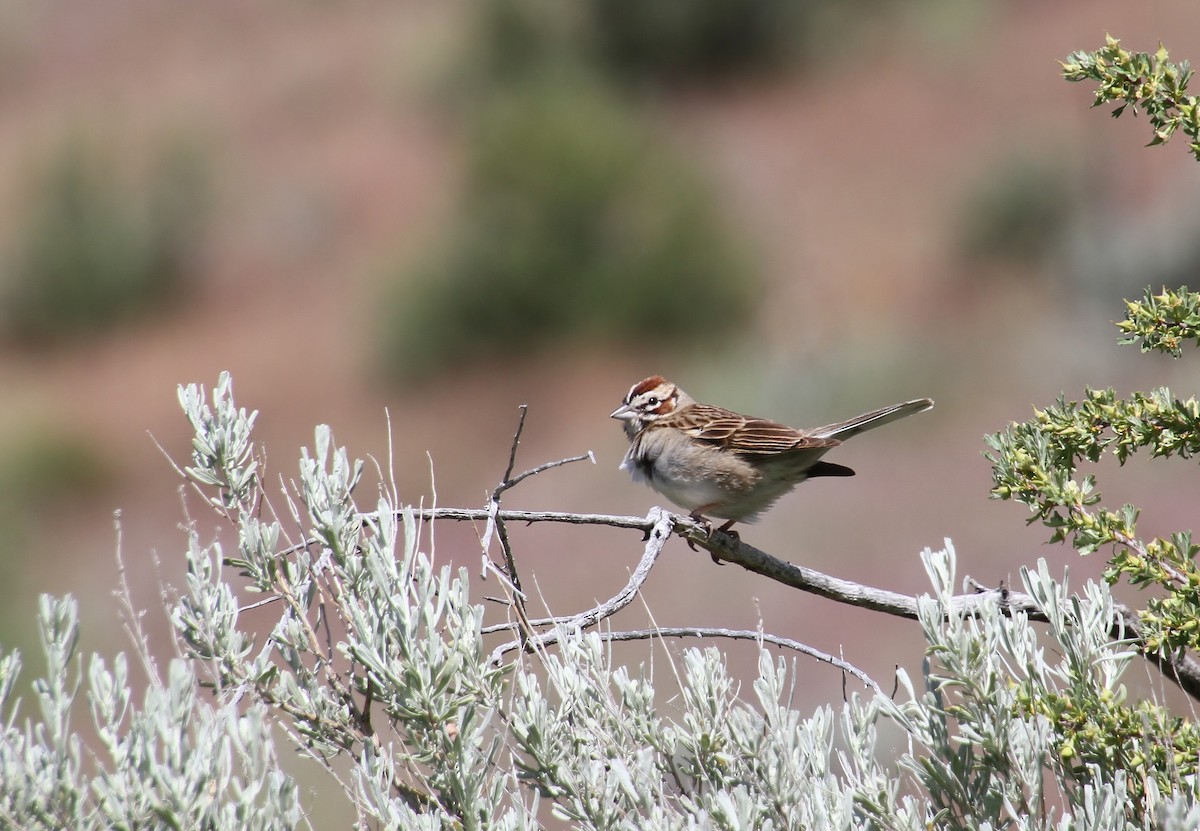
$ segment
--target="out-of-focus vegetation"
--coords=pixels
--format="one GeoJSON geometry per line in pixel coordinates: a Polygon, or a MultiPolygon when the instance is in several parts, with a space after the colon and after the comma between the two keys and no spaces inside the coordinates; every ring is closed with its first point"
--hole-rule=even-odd
{"type": "Polygon", "coordinates": [[[847,32],[853,15],[846,14],[843,6],[878,8],[886,0],[864,0],[842,5],[822,0],[797,4],[788,0],[661,0],[652,4],[635,0],[589,0],[575,4],[554,3],[550,0],[487,0],[481,4],[472,58],[493,78],[509,80],[530,69],[566,59],[583,64],[608,79],[633,86],[712,81],[744,74],[781,69],[819,48],[821,42],[847,32]]]}
{"type": "Polygon", "coordinates": [[[398,375],[412,375],[501,349],[519,352],[562,338],[668,343],[674,340],[701,339],[744,322],[755,298],[755,283],[718,218],[706,186],[689,166],[666,151],[614,95],[585,76],[574,75],[505,90],[477,110],[469,131],[467,179],[461,210],[439,248],[417,273],[400,282],[389,305],[390,360],[398,375]]]}
{"type": "MultiPolygon", "coordinates": [[[[46,423],[27,423],[8,429],[0,443],[0,580],[9,586],[22,578],[26,565],[28,544],[37,531],[39,523],[46,521],[63,521],[76,501],[99,493],[113,482],[114,468],[96,444],[69,430],[46,423]]],[[[7,609],[0,607],[0,629],[10,639],[22,636],[16,633],[26,631],[27,621],[10,619],[7,609]]]]}
{"type": "Polygon", "coordinates": [[[1121,202],[1097,197],[1106,174],[1100,163],[1085,156],[1074,157],[1049,151],[1043,155],[1016,154],[981,166],[981,172],[961,197],[957,220],[956,254],[973,281],[1016,278],[1058,284],[1099,303],[1118,302],[1144,284],[1171,285],[1189,281],[1200,267],[1200,196],[1191,197],[1192,209],[1181,209],[1177,202],[1149,206],[1132,214],[1121,202]]]}
{"type": "Polygon", "coordinates": [[[111,153],[94,140],[77,134],[58,147],[34,178],[26,200],[25,221],[13,240],[4,264],[1,321],[6,338],[25,343],[46,343],[74,339],[100,331],[151,308],[179,291],[192,269],[208,204],[207,164],[195,144],[180,142],[167,145],[141,176],[118,168],[111,153]]]}
{"type": "Polygon", "coordinates": [[[634,82],[713,79],[740,73],[780,68],[803,54],[823,29],[832,24],[826,0],[799,3],[788,0],[660,0],[648,3],[640,0],[588,0],[583,4],[590,24],[591,45],[597,59],[616,77],[634,82]]]}
{"type": "Polygon", "coordinates": [[[986,262],[1022,266],[1043,262],[1061,249],[1072,217],[1078,213],[1078,189],[1072,169],[1060,158],[1031,158],[1023,156],[1001,160],[991,165],[966,194],[960,216],[958,245],[961,255],[973,263],[986,262]]]}
{"type": "Polygon", "coordinates": [[[744,250],[727,227],[702,176],[658,138],[614,74],[613,60],[628,70],[668,76],[733,71],[783,59],[785,5],[767,2],[732,25],[716,4],[704,3],[704,14],[689,15],[674,7],[650,14],[628,3],[565,8],[521,0],[497,0],[484,4],[460,92],[473,106],[459,108],[468,165],[459,209],[437,248],[413,267],[401,268],[384,306],[384,362],[396,377],[410,377],[485,355],[528,351],[567,339],[664,345],[703,340],[745,324],[757,299],[758,281],[744,250]],[[670,54],[623,59],[622,52],[646,51],[631,33],[651,21],[670,54]]]}
{"type": "MultiPolygon", "coordinates": [[[[785,69],[832,37],[852,30],[852,17],[828,2],[798,3],[775,0],[641,3],[636,0],[593,0],[575,5],[539,0],[487,0],[479,5],[473,37],[461,62],[456,110],[464,129],[467,169],[459,209],[438,248],[413,266],[398,269],[383,309],[383,352],[389,373],[405,379],[481,356],[528,351],[570,338],[599,342],[665,346],[709,340],[716,331],[727,336],[749,321],[758,298],[759,277],[697,171],[642,123],[653,98],[631,92],[785,69]]],[[[860,0],[854,7],[886,5],[882,0],[860,0]]]]}
{"type": "Polygon", "coordinates": [[[39,504],[46,504],[52,498],[95,493],[111,481],[112,471],[97,447],[74,433],[44,425],[33,425],[17,431],[12,431],[0,447],[0,503],[26,512],[39,504]]]}
{"type": "Polygon", "coordinates": [[[0,562],[10,562],[26,530],[40,519],[36,511],[39,506],[54,505],[56,511],[63,508],[63,501],[96,493],[112,482],[113,470],[96,445],[76,434],[53,426],[38,424],[10,430],[0,446],[0,562]]]}

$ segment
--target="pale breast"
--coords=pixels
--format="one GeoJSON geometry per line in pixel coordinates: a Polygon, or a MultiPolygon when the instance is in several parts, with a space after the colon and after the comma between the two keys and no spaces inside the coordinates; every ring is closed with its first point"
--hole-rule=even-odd
{"type": "Polygon", "coordinates": [[[690,442],[672,431],[651,429],[641,432],[631,445],[621,468],[630,472],[634,479],[645,483],[685,510],[710,509],[732,500],[745,499],[762,477],[752,465],[733,455],[705,445],[690,442]]]}

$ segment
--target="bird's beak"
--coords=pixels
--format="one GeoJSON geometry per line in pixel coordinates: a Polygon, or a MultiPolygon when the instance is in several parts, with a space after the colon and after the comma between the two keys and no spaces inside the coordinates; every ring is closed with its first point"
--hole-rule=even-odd
{"type": "Polygon", "coordinates": [[[636,419],[637,415],[628,404],[623,404],[610,414],[610,418],[618,419],[624,421],[631,421],[636,419]]]}

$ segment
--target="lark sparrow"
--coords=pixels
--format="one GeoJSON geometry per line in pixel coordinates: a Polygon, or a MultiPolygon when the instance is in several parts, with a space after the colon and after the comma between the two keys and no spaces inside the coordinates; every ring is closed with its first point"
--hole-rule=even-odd
{"type": "Polygon", "coordinates": [[[678,386],[660,376],[652,376],[634,385],[611,417],[621,420],[631,445],[620,467],[691,513],[692,518],[706,522],[705,516],[729,520],[717,530],[727,532],[737,522],[751,522],[799,483],[809,478],[855,475],[851,468],[820,460],[825,453],[856,434],[929,409],[935,404],[931,399],[919,399],[869,412],[849,420],[802,431],[765,419],[742,415],[714,406],[699,404],[678,386]]]}

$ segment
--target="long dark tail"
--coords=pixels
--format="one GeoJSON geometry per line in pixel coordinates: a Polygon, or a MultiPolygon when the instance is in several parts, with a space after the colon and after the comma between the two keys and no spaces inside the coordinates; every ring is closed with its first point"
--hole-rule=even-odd
{"type": "Polygon", "coordinates": [[[934,404],[932,399],[923,398],[875,410],[845,421],[832,424],[806,431],[810,435],[820,438],[833,438],[843,441],[858,434],[932,408],[934,404]]]}

